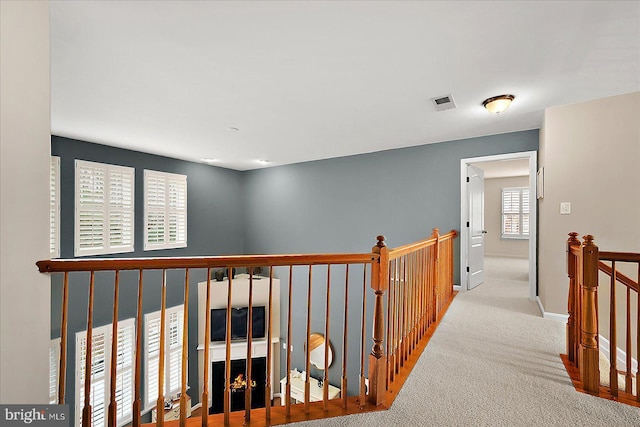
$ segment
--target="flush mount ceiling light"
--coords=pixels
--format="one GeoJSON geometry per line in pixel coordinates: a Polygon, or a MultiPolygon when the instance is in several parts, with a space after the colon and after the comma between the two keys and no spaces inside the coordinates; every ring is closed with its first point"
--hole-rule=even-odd
{"type": "Polygon", "coordinates": [[[263,165],[266,165],[270,163],[270,161],[268,160],[261,159],[257,161],[259,163],[263,165]]]}
{"type": "Polygon", "coordinates": [[[214,163],[218,160],[214,158],[204,158],[200,160],[206,163],[210,163],[208,164],[214,163]]]}
{"type": "Polygon", "coordinates": [[[509,94],[488,98],[481,104],[490,112],[495,114],[499,114],[503,112],[508,108],[515,97],[509,94]]]}

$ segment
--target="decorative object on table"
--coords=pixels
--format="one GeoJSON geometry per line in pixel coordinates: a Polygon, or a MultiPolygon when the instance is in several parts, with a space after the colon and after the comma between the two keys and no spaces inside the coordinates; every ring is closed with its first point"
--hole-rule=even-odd
{"type": "Polygon", "coordinates": [[[316,368],[321,370],[325,370],[325,346],[328,345],[328,354],[327,367],[331,367],[333,356],[333,351],[330,343],[327,343],[323,334],[317,333],[311,333],[309,341],[309,352],[310,364],[316,368]]]}
{"type": "Polygon", "coordinates": [[[225,270],[220,269],[215,271],[214,274],[215,279],[219,282],[223,280],[225,276],[225,270]]]}
{"type": "MultiPolygon", "coordinates": [[[[236,278],[236,269],[235,267],[231,269],[232,273],[232,279],[236,278]]],[[[230,269],[226,268],[224,270],[225,277],[228,276],[228,272],[229,270],[230,269]]]]}
{"type": "Polygon", "coordinates": [[[258,276],[261,275],[263,268],[259,266],[257,267],[253,267],[252,271],[254,276],[258,276]]]}
{"type": "MultiPolygon", "coordinates": [[[[230,386],[232,391],[243,391],[247,386],[247,382],[244,378],[244,374],[241,373],[236,377],[234,381],[230,386]]],[[[255,381],[251,381],[250,387],[253,388],[257,387],[256,386],[256,382],[255,381]]]]}

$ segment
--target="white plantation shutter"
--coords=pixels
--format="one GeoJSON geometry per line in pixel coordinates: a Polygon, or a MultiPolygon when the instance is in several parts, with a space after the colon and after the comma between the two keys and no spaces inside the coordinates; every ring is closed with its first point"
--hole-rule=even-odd
{"type": "Polygon", "coordinates": [[[60,158],[55,156],[51,156],[50,163],[50,258],[58,258],[60,255],[60,199],[60,158]]]}
{"type": "MultiPolygon", "coordinates": [[[[92,408],[91,419],[91,425],[97,427],[101,427],[106,425],[106,411],[105,394],[108,390],[107,379],[107,352],[108,346],[107,337],[109,327],[93,328],[92,336],[91,374],[90,403],[92,408]]],[[[86,339],[86,332],[79,332],[76,336],[76,353],[78,354],[76,368],[76,376],[77,380],[76,393],[76,411],[77,425],[82,425],[82,413],[84,405],[85,387],[86,339]]]]}
{"type": "Polygon", "coordinates": [[[502,193],[502,238],[527,238],[529,234],[529,188],[519,187],[517,188],[503,188],[502,193]]]}
{"type": "Polygon", "coordinates": [[[187,176],[148,170],[144,170],[145,204],[145,240],[144,249],[149,250],[187,247],[187,176]]]}
{"type": "Polygon", "coordinates": [[[58,404],[58,387],[59,365],[60,342],[60,338],[50,340],[49,359],[49,404],[58,404]]]}
{"type": "MultiPolygon", "coordinates": [[[[115,381],[117,409],[116,418],[118,425],[123,425],[132,421],[132,411],[134,379],[134,361],[135,347],[134,343],[135,327],[134,319],[129,319],[118,322],[118,343],[116,355],[111,355],[111,339],[112,325],[92,329],[92,359],[90,400],[92,407],[92,426],[97,427],[107,426],[107,413],[110,396],[110,381],[115,381]],[[116,378],[109,378],[111,357],[116,357],[116,378]]],[[[86,331],[76,333],[76,425],[82,425],[82,411],[84,404],[84,391],[86,348],[86,331]]]]}
{"type": "MultiPolygon", "coordinates": [[[[165,375],[164,395],[167,399],[181,390],[182,357],[183,305],[165,309],[165,375]]],[[[147,408],[155,406],[158,396],[158,383],[159,351],[161,311],[145,314],[145,332],[146,354],[145,373],[146,383],[146,402],[147,408]]]]}
{"type": "Polygon", "coordinates": [[[76,160],[75,183],[76,187],[75,228],[75,256],[130,252],[134,251],[134,186],[135,172],[133,168],[76,160]]]}

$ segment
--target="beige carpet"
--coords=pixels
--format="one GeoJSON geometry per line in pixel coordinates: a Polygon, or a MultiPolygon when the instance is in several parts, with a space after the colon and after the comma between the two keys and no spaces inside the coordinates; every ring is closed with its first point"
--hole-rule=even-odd
{"type": "Polygon", "coordinates": [[[564,351],[564,323],[542,318],[535,303],[527,299],[527,281],[500,278],[500,262],[508,271],[508,260],[489,260],[486,283],[471,291],[458,294],[431,341],[389,411],[307,422],[297,424],[307,427],[318,426],[539,426],[640,426],[640,409],[593,397],[575,391],[559,357],[559,353],[564,351]]]}

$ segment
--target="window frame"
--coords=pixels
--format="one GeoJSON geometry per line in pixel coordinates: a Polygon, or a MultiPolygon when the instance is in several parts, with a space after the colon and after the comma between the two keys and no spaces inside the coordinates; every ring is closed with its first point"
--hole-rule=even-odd
{"type": "Polygon", "coordinates": [[[60,157],[56,156],[50,156],[50,259],[60,258],[60,157]]]}
{"type": "Polygon", "coordinates": [[[75,159],[75,203],[74,226],[74,257],[86,256],[133,252],[135,243],[135,168],[75,159]],[[104,194],[101,206],[97,204],[93,205],[81,203],[80,180],[82,175],[78,172],[80,168],[90,168],[103,173],[104,177],[104,194]],[[93,246],[86,248],[81,248],[81,231],[80,218],[82,212],[94,212],[102,214],[102,246],[93,246]],[[118,197],[110,197],[110,192],[115,191],[112,187],[112,174],[120,173],[130,181],[130,200],[125,197],[123,202],[118,203],[118,197]],[[121,229],[129,228],[129,239],[122,244],[114,244],[113,240],[117,234],[111,232],[110,225],[111,213],[119,213],[122,218],[129,217],[128,224],[123,220],[121,229]]]}
{"type": "MultiPolygon", "coordinates": [[[[165,308],[165,348],[164,379],[164,397],[167,399],[181,391],[182,359],[182,346],[184,311],[184,303],[176,306],[165,308]],[[170,344],[171,326],[169,319],[172,314],[176,314],[177,332],[177,345],[172,349],[170,344]],[[174,388],[169,387],[174,380],[171,375],[173,370],[172,360],[177,360],[179,365],[177,371],[177,386],[174,388]]],[[[157,375],[150,375],[150,371],[152,359],[160,359],[156,356],[151,357],[150,346],[150,333],[151,321],[161,321],[161,310],[145,314],[144,319],[144,369],[145,387],[144,406],[145,410],[152,410],[156,405],[158,396],[156,391],[152,394],[151,389],[157,389],[157,384],[150,384],[149,381],[153,377],[157,382],[157,375]]]]}
{"type": "MultiPolygon", "coordinates": [[[[123,426],[132,422],[133,418],[132,406],[134,393],[135,363],[135,352],[136,348],[135,337],[135,318],[130,318],[118,321],[118,340],[123,339],[125,333],[129,333],[130,345],[130,354],[124,355],[131,362],[123,368],[117,368],[116,376],[129,374],[129,384],[127,384],[131,398],[131,403],[124,405],[118,405],[118,412],[126,411],[126,418],[121,418],[121,413],[117,414],[117,426],[123,426]]],[[[108,408],[110,396],[110,371],[112,339],[112,324],[92,328],[92,341],[100,334],[104,334],[104,341],[103,392],[102,396],[103,418],[103,424],[94,424],[93,419],[91,424],[95,427],[107,427],[108,419],[108,408]]],[[[75,425],[80,427],[85,394],[81,391],[84,387],[83,371],[85,367],[82,361],[82,344],[86,337],[86,331],[76,332],[75,404],[75,425]]],[[[92,419],[95,413],[95,397],[91,400],[92,410],[92,419]]],[[[92,363],[95,363],[94,350],[92,346],[92,363]]],[[[119,394],[117,388],[115,396],[119,394]]]]}
{"type": "Polygon", "coordinates": [[[501,194],[501,238],[507,240],[528,240],[530,236],[530,222],[528,225],[528,231],[524,233],[524,216],[528,215],[528,221],[530,221],[531,208],[530,205],[530,191],[529,187],[503,187],[501,194]],[[505,194],[506,192],[518,194],[518,212],[505,212],[505,194]],[[505,233],[505,218],[506,214],[512,216],[517,215],[518,219],[518,227],[519,233],[505,233]],[[526,198],[527,211],[524,213],[524,202],[526,198]]]}
{"type": "Polygon", "coordinates": [[[188,188],[187,175],[144,169],[144,251],[182,248],[187,247],[188,241],[188,188]],[[163,242],[158,243],[150,242],[150,218],[153,214],[157,214],[163,224],[161,228],[157,227],[156,230],[162,233],[163,242]],[[175,207],[171,207],[171,185],[183,186],[183,190],[182,199],[184,203],[175,207]],[[175,242],[170,241],[172,223],[171,216],[175,216],[176,222],[175,228],[176,238],[175,242]],[[154,194],[162,193],[162,202],[158,201],[155,207],[150,202],[150,197],[154,194]],[[152,187],[152,180],[162,181],[164,186],[164,191],[160,193],[156,187],[152,187]],[[180,231],[180,221],[185,225],[180,231]]]}

